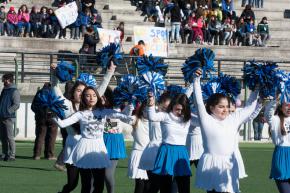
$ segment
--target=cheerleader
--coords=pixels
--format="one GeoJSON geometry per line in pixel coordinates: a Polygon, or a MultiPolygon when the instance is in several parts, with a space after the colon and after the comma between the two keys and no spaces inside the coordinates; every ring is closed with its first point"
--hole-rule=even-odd
{"type": "Polygon", "coordinates": [[[171,101],[169,106],[166,112],[156,112],[154,105],[155,101],[152,93],[149,93],[148,106],[148,116],[150,121],[160,122],[162,130],[162,143],[160,147],[155,161],[154,168],[152,172],[159,175],[161,185],[160,190],[161,193],[167,193],[171,192],[172,185],[173,181],[173,177],[175,178],[178,186],[179,193],[190,193],[190,179],[191,173],[188,154],[185,145],[186,138],[190,124],[191,114],[190,112],[189,101],[185,94],[179,94],[174,97],[171,101]]]}
{"type": "Polygon", "coordinates": [[[271,130],[271,136],[272,140],[275,145],[275,149],[273,153],[271,171],[270,178],[275,180],[278,189],[280,193],[290,193],[290,103],[283,102],[282,104],[279,104],[276,110],[277,102],[272,100],[265,108],[265,114],[266,118],[271,130]]]}
{"type": "Polygon", "coordinates": [[[229,115],[229,110],[228,110],[230,102],[228,98],[222,94],[213,94],[207,101],[206,108],[203,102],[202,93],[200,83],[200,75],[203,73],[199,70],[195,72],[197,76],[194,80],[194,86],[195,104],[200,122],[202,136],[204,148],[204,152],[199,161],[196,173],[196,186],[209,192],[228,192],[230,193],[239,192],[239,173],[236,159],[233,155],[236,147],[237,141],[236,135],[241,124],[246,121],[255,110],[258,96],[257,92],[252,92],[250,98],[254,100],[241,110],[229,115]]]}
{"type": "Polygon", "coordinates": [[[82,185],[81,192],[83,193],[87,193],[91,191],[91,179],[93,179],[93,184],[94,192],[99,193],[103,192],[104,184],[105,168],[110,166],[110,162],[106,148],[103,139],[103,133],[104,129],[105,121],[110,118],[118,118],[122,119],[131,120],[127,116],[110,109],[99,110],[95,108],[100,106],[101,99],[98,93],[94,87],[89,86],[84,89],[82,94],[80,110],[68,118],[64,120],[54,119],[57,124],[62,128],[67,127],[75,123],[79,122],[80,124],[81,139],[77,143],[71,153],[69,158],[80,171],[81,181],[82,185]]]}
{"type": "MultiPolygon", "coordinates": [[[[126,124],[118,119],[107,119],[105,125],[104,140],[111,162],[111,166],[106,168],[105,171],[105,182],[107,190],[108,193],[114,193],[115,191],[115,171],[119,159],[124,159],[127,157],[126,154],[126,148],[122,131],[130,126],[126,124]]],[[[105,94],[101,97],[103,106],[108,109],[113,109],[114,104],[113,99],[113,92],[112,90],[109,86],[106,90],[105,94]]],[[[131,109],[127,109],[129,110],[125,113],[130,116],[132,113],[131,109]]]]}
{"type": "Polygon", "coordinates": [[[140,107],[136,110],[133,123],[133,129],[132,133],[133,139],[133,146],[132,151],[130,157],[128,161],[128,174],[129,178],[134,179],[135,179],[135,188],[134,193],[144,193],[147,191],[148,187],[148,177],[146,171],[147,170],[139,169],[139,165],[140,161],[143,151],[149,142],[149,122],[147,118],[145,111],[146,104],[147,103],[143,102],[140,107]]]}
{"type": "MultiPolygon", "coordinates": [[[[63,162],[65,163],[67,171],[67,184],[64,185],[62,191],[59,193],[68,193],[72,191],[76,188],[78,184],[79,174],[79,169],[73,164],[72,160],[68,159],[71,152],[79,140],[81,136],[79,134],[80,129],[78,124],[75,124],[66,128],[68,135],[65,141],[65,146],[62,151],[64,155],[63,156],[63,162]]],[[[58,83],[58,79],[57,79],[55,70],[57,65],[51,64],[52,76],[52,83],[53,89],[56,95],[62,99],[64,99],[64,103],[68,108],[65,112],[65,116],[66,118],[70,116],[74,113],[78,111],[80,106],[81,98],[82,93],[86,86],[85,82],[78,81],[74,84],[71,90],[71,95],[68,99],[64,97],[58,83]]],[[[116,67],[112,62],[111,65],[103,79],[102,83],[100,85],[97,89],[99,93],[103,94],[110,81],[111,78],[114,73],[116,67]]]]}

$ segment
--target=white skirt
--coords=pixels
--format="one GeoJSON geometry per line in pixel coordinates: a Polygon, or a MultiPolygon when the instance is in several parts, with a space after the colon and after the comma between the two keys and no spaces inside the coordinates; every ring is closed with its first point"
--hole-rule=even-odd
{"type": "Polygon", "coordinates": [[[146,170],[153,170],[158,151],[161,144],[161,142],[159,142],[153,141],[155,142],[151,142],[147,145],[142,154],[139,165],[139,169],[146,170]]]}
{"type": "Polygon", "coordinates": [[[142,179],[147,180],[148,178],[146,170],[138,169],[140,161],[143,151],[137,150],[132,150],[130,157],[128,161],[128,174],[129,178],[136,179],[142,179]]]}
{"type": "Polygon", "coordinates": [[[110,166],[110,160],[104,143],[103,138],[94,139],[82,138],[81,138],[76,145],[71,154],[68,160],[68,161],[73,163],[76,167],[86,169],[88,169],[105,168],[110,166]]]}
{"type": "Polygon", "coordinates": [[[197,188],[200,188],[209,191],[214,190],[218,192],[223,192],[236,193],[240,192],[239,189],[239,176],[237,162],[234,156],[223,156],[213,155],[208,153],[204,153],[201,157],[196,171],[196,180],[195,184],[197,188]]]}
{"type": "Polygon", "coordinates": [[[199,135],[192,134],[188,134],[187,136],[186,145],[188,152],[190,161],[197,160],[199,160],[204,151],[203,144],[203,142],[201,134],[199,135]]]}
{"type": "Polygon", "coordinates": [[[71,164],[73,164],[72,160],[70,159],[69,158],[78,141],[80,140],[81,136],[82,135],[71,135],[69,134],[66,139],[64,150],[64,163],[71,164]]]}
{"type": "Polygon", "coordinates": [[[248,177],[248,175],[246,173],[244,164],[243,159],[240,152],[240,151],[238,146],[234,152],[235,160],[236,158],[238,166],[239,174],[239,178],[242,179],[248,177]]]}

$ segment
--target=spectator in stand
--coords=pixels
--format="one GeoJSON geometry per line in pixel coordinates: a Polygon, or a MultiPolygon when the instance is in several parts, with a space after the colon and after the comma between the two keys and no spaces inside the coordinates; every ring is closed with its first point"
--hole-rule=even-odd
{"type": "Polygon", "coordinates": [[[142,40],[138,41],[138,44],[136,45],[132,48],[131,48],[130,52],[130,56],[143,56],[145,53],[145,42],[142,40]]]}
{"type": "Polygon", "coordinates": [[[222,28],[223,30],[223,38],[222,45],[230,45],[230,41],[232,37],[233,33],[233,28],[231,22],[231,20],[228,16],[224,21],[222,28]]]}
{"type": "Polygon", "coordinates": [[[222,0],[222,6],[223,18],[230,17],[230,19],[235,19],[236,17],[236,12],[234,10],[234,0],[222,0]]]}
{"type": "Polygon", "coordinates": [[[153,21],[155,20],[153,19],[157,17],[157,11],[155,7],[156,5],[156,0],[144,0],[144,6],[143,4],[146,14],[146,18],[145,16],[144,21],[146,21],[148,17],[148,21],[152,22],[153,21]]]}
{"type": "Polygon", "coordinates": [[[264,115],[264,111],[260,111],[260,112],[256,118],[254,119],[253,120],[252,125],[253,123],[254,133],[254,140],[259,140],[259,142],[262,138],[262,133],[264,125],[264,124],[266,121],[264,115]]]}
{"type": "Polygon", "coordinates": [[[255,27],[254,20],[252,19],[248,22],[247,22],[246,26],[246,30],[247,44],[248,46],[252,46],[253,44],[253,40],[255,33],[256,29],[255,27]]]}
{"type": "Polygon", "coordinates": [[[30,18],[29,12],[27,7],[24,3],[24,5],[21,5],[20,9],[19,7],[17,18],[18,16],[17,30],[18,28],[17,34],[21,37],[26,37],[26,35],[30,33],[30,31],[31,27],[29,22],[30,18]]]}
{"type": "Polygon", "coordinates": [[[71,29],[71,34],[70,38],[73,39],[77,40],[80,39],[80,34],[81,18],[81,14],[78,14],[78,16],[76,20],[73,24],[71,24],[69,28],[71,29]]]}
{"type": "Polygon", "coordinates": [[[100,14],[98,13],[93,13],[93,15],[91,19],[91,25],[93,28],[95,32],[97,32],[97,28],[102,28],[102,18],[100,14]]]}
{"type": "Polygon", "coordinates": [[[93,27],[87,27],[86,32],[84,36],[84,39],[82,48],[84,48],[84,45],[88,44],[87,45],[89,46],[88,50],[88,54],[96,54],[96,45],[99,41],[99,37],[97,32],[94,31],[93,27]]]}
{"type": "Polygon", "coordinates": [[[203,20],[203,25],[202,29],[203,33],[204,43],[210,44],[210,40],[211,36],[210,38],[210,33],[208,29],[208,25],[209,21],[208,22],[209,18],[207,17],[206,16],[203,20]]]}
{"type": "Polygon", "coordinates": [[[256,0],[256,8],[263,8],[263,4],[264,0],[256,0]]]}
{"type": "Polygon", "coordinates": [[[90,12],[94,13],[95,11],[95,7],[94,9],[95,4],[95,0],[81,0],[82,10],[84,13],[87,7],[88,8],[92,11],[90,12]]]}
{"type": "Polygon", "coordinates": [[[238,47],[240,45],[245,46],[246,44],[246,40],[247,36],[246,31],[247,33],[246,28],[246,24],[243,18],[241,17],[240,17],[237,25],[237,29],[236,33],[237,43],[238,47]]]}
{"type": "Polygon", "coordinates": [[[266,46],[267,42],[270,38],[269,29],[268,20],[267,22],[267,17],[263,17],[259,24],[258,23],[257,31],[261,38],[261,43],[262,45],[260,46],[266,46]]]}
{"type": "Polygon", "coordinates": [[[86,32],[86,28],[90,26],[90,20],[92,16],[91,10],[90,8],[86,8],[85,11],[80,13],[81,25],[81,27],[82,35],[83,37],[86,32]]]}
{"type": "Polygon", "coordinates": [[[55,143],[57,135],[57,130],[58,128],[56,124],[52,119],[55,116],[54,113],[47,108],[40,108],[37,104],[37,98],[39,93],[42,92],[49,92],[51,86],[50,83],[45,83],[42,89],[39,90],[36,94],[32,102],[31,108],[32,110],[35,114],[35,121],[36,127],[35,132],[36,136],[34,145],[33,154],[33,159],[35,160],[39,160],[41,155],[41,152],[43,144],[45,144],[44,147],[45,147],[44,152],[44,157],[49,160],[57,160],[54,156],[54,151],[55,143]]]}
{"type": "Polygon", "coordinates": [[[252,19],[254,22],[255,20],[255,16],[254,12],[251,7],[252,6],[248,4],[247,6],[246,4],[246,6],[241,15],[241,16],[244,20],[246,22],[250,21],[252,19]]]}
{"type": "Polygon", "coordinates": [[[253,0],[242,0],[242,2],[241,7],[245,7],[247,4],[251,5],[253,0]]]}
{"type": "Polygon", "coordinates": [[[50,14],[49,16],[47,7],[43,6],[43,8],[42,6],[40,11],[41,23],[41,37],[48,37],[49,30],[50,18],[50,14]]]}
{"type": "Polygon", "coordinates": [[[3,36],[5,35],[5,30],[7,18],[7,13],[5,11],[5,7],[3,6],[1,6],[0,11],[0,35],[3,36]]]}
{"type": "Polygon", "coordinates": [[[41,23],[41,16],[40,14],[37,6],[33,6],[30,14],[30,20],[31,28],[30,37],[40,37],[41,23]]]}
{"type": "Polygon", "coordinates": [[[232,37],[230,41],[230,45],[235,46],[237,45],[237,29],[236,20],[232,19],[234,20],[231,20],[232,35],[232,37]]]}
{"type": "Polygon", "coordinates": [[[187,19],[186,19],[182,21],[182,25],[180,33],[181,34],[182,44],[185,44],[186,42],[186,37],[188,34],[187,42],[188,44],[192,44],[193,40],[193,32],[192,25],[193,20],[191,18],[195,16],[195,14],[192,10],[192,12],[187,19]]]}
{"type": "Polygon", "coordinates": [[[203,26],[203,17],[202,15],[198,17],[195,15],[191,15],[193,16],[189,19],[191,19],[193,34],[193,42],[200,44],[203,44],[204,39],[203,34],[202,28],[203,26]]]}
{"type": "Polygon", "coordinates": [[[223,13],[218,4],[216,3],[215,2],[212,6],[212,9],[209,13],[210,17],[212,15],[214,15],[219,22],[222,22],[223,18],[223,13]]]}
{"type": "Polygon", "coordinates": [[[16,15],[15,8],[12,6],[11,6],[7,14],[7,32],[8,36],[16,36],[18,20],[17,13],[16,15]]]}
{"type": "Polygon", "coordinates": [[[214,15],[213,14],[210,18],[209,24],[208,25],[208,29],[210,33],[210,43],[211,45],[214,39],[214,45],[219,45],[221,39],[222,33],[222,27],[221,22],[218,21],[214,15]]]}
{"type": "Polygon", "coordinates": [[[174,43],[174,40],[177,43],[179,43],[180,35],[180,29],[182,18],[181,10],[178,4],[177,0],[173,0],[173,7],[170,11],[170,15],[171,29],[171,38],[170,43],[174,43]]]}
{"type": "Polygon", "coordinates": [[[120,22],[117,28],[118,31],[120,31],[120,40],[122,44],[124,37],[124,22],[120,22]]]}

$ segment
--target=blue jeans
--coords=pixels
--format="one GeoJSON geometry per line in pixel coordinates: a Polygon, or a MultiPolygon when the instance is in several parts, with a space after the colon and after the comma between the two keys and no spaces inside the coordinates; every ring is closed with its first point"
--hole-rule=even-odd
{"type": "Polygon", "coordinates": [[[24,33],[30,33],[31,27],[30,23],[28,22],[18,22],[17,26],[18,30],[17,28],[18,35],[22,30],[23,27],[24,29],[24,33]]]}
{"type": "Polygon", "coordinates": [[[263,2],[265,1],[261,0],[256,0],[256,7],[259,8],[263,8],[263,2]]]}
{"type": "Polygon", "coordinates": [[[180,32],[180,28],[181,24],[180,22],[172,22],[171,25],[171,41],[175,41],[173,40],[179,41],[180,32]]]}
{"type": "Polygon", "coordinates": [[[264,124],[264,123],[253,121],[254,135],[254,140],[261,140],[262,136],[262,132],[264,124]]]}
{"type": "Polygon", "coordinates": [[[0,22],[0,35],[3,36],[5,31],[4,25],[5,24],[0,22]]]}
{"type": "Polygon", "coordinates": [[[34,37],[38,37],[40,32],[41,27],[41,23],[30,23],[31,25],[31,32],[33,32],[34,37]]]}
{"type": "Polygon", "coordinates": [[[7,22],[6,24],[7,32],[8,36],[14,36],[17,28],[17,25],[7,22]]]}

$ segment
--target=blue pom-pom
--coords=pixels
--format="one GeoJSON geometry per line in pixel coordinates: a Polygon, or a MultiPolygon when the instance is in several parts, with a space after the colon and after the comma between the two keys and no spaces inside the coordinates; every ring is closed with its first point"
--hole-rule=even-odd
{"type": "Polygon", "coordinates": [[[97,52],[97,63],[101,65],[103,69],[107,69],[110,65],[110,61],[113,60],[114,64],[118,66],[122,60],[123,58],[123,53],[120,52],[120,46],[119,44],[111,43],[110,44],[102,48],[98,54],[97,52]]]}
{"type": "Polygon", "coordinates": [[[284,71],[280,70],[277,70],[276,73],[276,83],[277,89],[280,93],[280,100],[281,104],[285,102],[286,103],[290,103],[290,74],[288,74],[284,71]]]}
{"type": "Polygon", "coordinates": [[[168,87],[167,85],[166,92],[170,94],[170,96],[174,96],[178,94],[183,94],[185,93],[185,89],[181,86],[177,85],[169,85],[168,87]]]}
{"type": "Polygon", "coordinates": [[[224,94],[224,95],[226,94],[224,90],[221,88],[221,84],[218,80],[218,78],[213,78],[206,83],[202,85],[202,92],[203,100],[206,101],[208,100],[210,96],[217,93],[224,94]]]}
{"type": "Polygon", "coordinates": [[[88,86],[96,87],[97,85],[96,80],[93,75],[92,75],[88,73],[81,73],[78,78],[77,81],[80,81],[84,83],[88,86]]]}
{"type": "Polygon", "coordinates": [[[255,91],[253,90],[258,89],[260,91],[260,95],[262,98],[273,97],[275,96],[276,88],[276,83],[275,79],[276,69],[278,67],[276,63],[267,62],[265,63],[257,63],[254,61],[250,61],[245,65],[243,69],[244,73],[243,77],[247,86],[248,86],[250,90],[255,91]]]}
{"type": "Polygon", "coordinates": [[[196,50],[194,55],[193,55],[187,59],[183,65],[182,70],[184,76],[184,80],[187,82],[193,81],[192,80],[194,75],[196,71],[196,70],[201,69],[203,74],[202,73],[202,78],[206,78],[208,74],[211,75],[211,72],[217,70],[214,68],[214,64],[215,54],[211,49],[205,48],[201,48],[197,50],[196,50]]]}
{"type": "Polygon", "coordinates": [[[68,109],[66,105],[64,103],[64,99],[61,99],[61,97],[56,95],[54,91],[52,89],[46,88],[41,90],[40,90],[35,97],[34,102],[35,108],[43,109],[47,108],[51,110],[52,112],[56,113],[57,116],[62,119],[65,118],[65,114],[64,111],[68,109]]]}
{"type": "Polygon", "coordinates": [[[165,89],[165,83],[163,75],[160,74],[155,72],[148,72],[144,74],[143,74],[141,78],[141,87],[143,88],[147,88],[148,91],[153,92],[154,95],[157,100],[158,100],[160,96],[165,89]]]}
{"type": "Polygon", "coordinates": [[[59,82],[64,82],[72,80],[73,76],[75,72],[75,67],[73,65],[66,61],[62,61],[57,65],[56,70],[56,74],[57,78],[61,81],[59,82]]]}
{"type": "Polygon", "coordinates": [[[135,76],[131,74],[127,74],[129,75],[124,75],[121,79],[118,85],[114,90],[114,102],[116,105],[120,105],[124,103],[125,102],[129,102],[134,104],[138,101],[142,102],[146,100],[147,92],[146,88],[144,88],[140,87],[140,82],[139,77],[135,76]]]}
{"type": "Polygon", "coordinates": [[[137,69],[139,74],[141,75],[149,71],[156,72],[161,74],[164,76],[165,76],[167,72],[168,66],[167,64],[163,63],[162,59],[159,57],[154,57],[153,58],[152,53],[149,57],[144,55],[143,57],[140,57],[137,59],[136,66],[137,69]]]}

